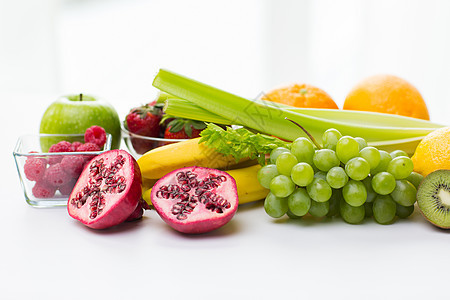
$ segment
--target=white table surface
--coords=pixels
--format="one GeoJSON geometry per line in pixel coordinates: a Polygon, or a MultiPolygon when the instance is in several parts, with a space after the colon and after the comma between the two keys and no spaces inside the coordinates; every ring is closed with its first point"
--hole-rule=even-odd
{"type": "Polygon", "coordinates": [[[37,133],[40,118],[45,108],[41,103],[46,98],[37,96],[32,102],[23,95],[2,95],[3,109],[0,116],[3,140],[1,150],[2,171],[0,177],[0,185],[3,195],[0,222],[1,241],[0,254],[0,299],[230,299],[277,299],[285,297],[300,299],[448,299],[447,287],[450,277],[450,232],[434,228],[416,211],[409,219],[398,221],[392,225],[382,226],[369,219],[360,225],[350,225],[340,220],[302,220],[272,219],[264,213],[262,202],[241,206],[232,221],[224,227],[210,234],[191,236],[179,234],[166,225],[154,211],[147,211],[142,220],[102,231],[91,230],[69,217],[65,208],[39,209],[28,206],[24,200],[12,155],[13,147],[19,134],[37,133]]]}

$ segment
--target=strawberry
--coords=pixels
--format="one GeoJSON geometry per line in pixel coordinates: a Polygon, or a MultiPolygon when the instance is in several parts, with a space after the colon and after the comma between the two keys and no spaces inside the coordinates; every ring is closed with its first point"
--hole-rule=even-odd
{"type": "Polygon", "coordinates": [[[160,123],[162,115],[162,104],[149,103],[145,105],[131,109],[131,110],[126,117],[125,126],[130,132],[140,135],[152,137],[158,137],[160,129],[160,123]]]}
{"type": "MultiPolygon", "coordinates": [[[[162,110],[163,104],[158,104],[154,101],[143,106],[131,109],[129,113],[126,117],[124,124],[127,129],[132,133],[144,136],[153,137],[160,137],[160,131],[161,129],[160,122],[162,118],[162,110]]],[[[130,139],[134,149],[138,154],[143,154],[149,150],[154,148],[157,142],[150,140],[146,140],[139,138],[131,137],[130,139]]]]}
{"type": "Polygon", "coordinates": [[[167,124],[167,127],[164,134],[164,138],[169,139],[188,139],[195,138],[200,136],[200,132],[205,128],[206,128],[206,124],[204,122],[187,119],[175,118],[167,124]]]}

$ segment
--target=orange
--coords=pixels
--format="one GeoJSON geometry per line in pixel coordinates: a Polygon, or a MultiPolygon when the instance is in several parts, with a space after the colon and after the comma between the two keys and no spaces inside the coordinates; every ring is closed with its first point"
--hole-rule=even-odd
{"type": "Polygon", "coordinates": [[[414,171],[425,176],[436,170],[443,169],[450,169],[450,127],[443,127],[432,132],[425,137],[418,145],[412,158],[414,165],[414,171]]]}
{"type": "Polygon", "coordinates": [[[369,111],[394,114],[429,120],[429,115],[427,107],[424,100],[418,90],[412,85],[404,79],[391,75],[376,75],[365,79],[355,86],[346,97],[343,108],[350,110],[356,110],[369,111]]]}
{"type": "Polygon", "coordinates": [[[327,108],[338,109],[338,107],[331,97],[327,93],[321,89],[317,87],[307,84],[293,84],[288,86],[280,88],[275,89],[264,95],[262,99],[271,101],[296,107],[317,108],[327,108]]]}

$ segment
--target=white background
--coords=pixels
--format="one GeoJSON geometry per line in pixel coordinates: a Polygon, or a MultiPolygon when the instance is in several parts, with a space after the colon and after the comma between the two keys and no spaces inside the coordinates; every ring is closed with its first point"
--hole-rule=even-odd
{"type": "Polygon", "coordinates": [[[419,89],[427,102],[433,122],[448,124],[450,67],[450,2],[446,1],[174,1],[81,1],[33,0],[13,1],[0,0],[0,116],[3,137],[0,184],[4,206],[0,218],[0,299],[134,299],[151,298],[222,299],[229,298],[276,299],[284,297],[326,299],[430,299],[445,296],[450,265],[448,233],[430,226],[417,212],[409,219],[385,227],[369,221],[357,226],[348,225],[340,220],[310,221],[273,220],[265,214],[260,203],[241,207],[235,218],[221,230],[202,236],[191,237],[178,234],[166,226],[153,211],[146,212],[142,221],[101,232],[89,230],[68,217],[65,209],[35,209],[25,204],[11,152],[19,135],[38,132],[40,119],[46,107],[60,95],[68,93],[93,93],[109,100],[123,117],[130,107],[146,102],[156,94],[150,83],[158,68],[164,67],[249,98],[276,86],[298,81],[314,84],[326,90],[341,107],[346,94],[355,83],[367,76],[380,73],[391,73],[407,79],[419,89]]]}

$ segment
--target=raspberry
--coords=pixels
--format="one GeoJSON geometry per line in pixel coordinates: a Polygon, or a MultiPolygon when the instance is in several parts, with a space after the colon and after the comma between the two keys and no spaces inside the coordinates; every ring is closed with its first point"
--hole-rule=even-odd
{"type": "Polygon", "coordinates": [[[68,174],[73,178],[78,178],[81,173],[82,170],[85,162],[85,158],[83,156],[79,155],[69,155],[71,156],[66,156],[62,159],[60,164],[64,171],[68,174]]]}
{"type": "Polygon", "coordinates": [[[64,171],[60,163],[59,163],[52,165],[47,168],[44,176],[44,180],[50,185],[54,187],[58,187],[63,185],[70,181],[71,180],[71,176],[65,172],[64,171]]]}
{"type": "Polygon", "coordinates": [[[24,165],[24,172],[27,179],[31,181],[37,181],[43,177],[45,173],[46,167],[46,160],[41,158],[33,157],[28,157],[24,165]]]}
{"type": "Polygon", "coordinates": [[[44,181],[38,181],[34,186],[32,189],[32,194],[37,198],[49,198],[53,197],[56,191],[56,188],[44,181]]]}
{"type": "MultiPolygon", "coordinates": [[[[47,162],[48,162],[46,157],[42,156],[43,157],[33,157],[31,158],[35,158],[43,161],[43,163],[47,164],[47,162]]],[[[28,153],[39,153],[36,151],[31,151],[28,153]]]]}
{"type": "Polygon", "coordinates": [[[93,143],[97,145],[101,148],[103,147],[103,146],[106,142],[106,133],[104,129],[102,127],[98,126],[93,126],[87,129],[86,129],[84,137],[86,143],[93,143]]]}
{"type": "MultiPolygon", "coordinates": [[[[49,152],[51,153],[60,152],[72,152],[72,144],[69,142],[65,141],[61,141],[56,144],[54,144],[49,148],[49,152]]],[[[58,163],[62,160],[62,156],[60,155],[56,155],[54,156],[49,156],[49,164],[53,165],[54,164],[58,163]]]]}
{"type": "Polygon", "coordinates": [[[49,156],[48,159],[49,164],[52,165],[56,164],[61,162],[63,156],[61,155],[55,155],[53,156],[49,156]]]}
{"type": "Polygon", "coordinates": [[[99,151],[101,150],[99,146],[98,145],[93,143],[88,142],[78,147],[77,151],[80,152],[92,152],[99,151]]]}
{"type": "Polygon", "coordinates": [[[71,148],[73,152],[77,151],[78,147],[82,145],[83,143],[76,141],[72,143],[71,148]]]}
{"type": "Polygon", "coordinates": [[[76,180],[74,179],[68,182],[68,183],[64,185],[59,187],[58,190],[60,191],[61,195],[66,196],[70,195],[71,191],[72,192],[74,185],[75,187],[76,180]]]}
{"type": "Polygon", "coordinates": [[[54,144],[50,147],[49,152],[72,152],[72,145],[70,142],[66,141],[61,141],[56,144],[54,144]]]}

